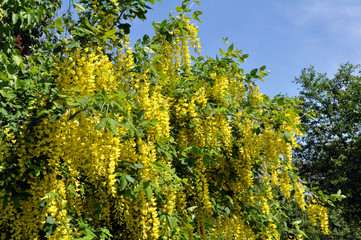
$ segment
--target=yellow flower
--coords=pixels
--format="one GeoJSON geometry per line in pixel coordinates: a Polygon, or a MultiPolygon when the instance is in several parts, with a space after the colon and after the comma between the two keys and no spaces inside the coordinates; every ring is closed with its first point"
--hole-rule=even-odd
{"type": "Polygon", "coordinates": [[[3,18],[3,16],[1,12],[2,10],[1,6],[2,6],[0,3],[0,22],[3,18]]]}

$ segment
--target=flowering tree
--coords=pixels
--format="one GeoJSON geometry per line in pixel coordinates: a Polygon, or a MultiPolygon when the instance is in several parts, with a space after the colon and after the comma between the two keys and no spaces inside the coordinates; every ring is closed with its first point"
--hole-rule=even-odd
{"type": "MultiPolygon", "coordinates": [[[[307,212],[313,224],[319,224],[324,234],[328,231],[326,209],[314,194],[307,194],[292,164],[291,153],[296,146],[295,135],[301,134],[296,100],[281,96],[272,99],[259,93],[255,81],[265,76],[265,66],[247,73],[238,66],[248,57],[231,45],[215,59],[201,56],[197,27],[191,21],[188,5],[189,1],[184,1],[177,9],[178,15],[154,24],[155,37],[145,36],[132,45],[128,35],[131,25],[124,20],[135,18],[145,19],[149,1],[122,1],[112,0],[94,1],[82,0],[73,6],[79,11],[79,20],[75,21],[69,16],[58,17],[53,23],[53,30],[60,34],[49,37],[49,70],[41,82],[48,90],[37,92],[22,110],[21,121],[12,114],[2,122],[1,187],[0,197],[3,209],[0,214],[2,239],[161,239],[277,239],[292,236],[301,239],[304,234],[295,221],[285,225],[281,220],[287,217],[280,203],[295,202],[301,210],[307,212]]],[[[29,76],[22,74],[20,63],[13,72],[8,70],[2,74],[8,77],[1,82],[7,85],[13,75],[25,81],[29,76]]],[[[3,22],[10,21],[9,0],[2,5],[3,22]]],[[[24,65],[35,68],[45,63],[31,62],[27,57],[17,55],[24,65]]],[[[15,84],[2,92],[3,99],[18,91],[15,84]]],[[[193,18],[197,20],[201,12],[193,12],[193,18]]]]}

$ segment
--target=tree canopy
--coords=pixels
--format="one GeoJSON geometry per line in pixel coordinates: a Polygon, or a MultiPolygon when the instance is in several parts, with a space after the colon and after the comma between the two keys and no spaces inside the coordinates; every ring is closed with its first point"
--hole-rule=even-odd
{"type": "Polygon", "coordinates": [[[299,143],[302,149],[297,149],[294,155],[297,165],[300,169],[301,176],[306,178],[309,183],[328,194],[334,193],[340,190],[347,198],[335,205],[342,210],[344,217],[354,225],[360,226],[361,206],[361,186],[359,180],[361,176],[361,145],[360,125],[361,113],[360,108],[361,98],[360,94],[361,86],[361,80],[359,74],[360,66],[347,63],[342,65],[333,78],[329,78],[324,74],[317,73],[313,67],[303,70],[301,76],[294,81],[301,85],[300,98],[303,102],[300,106],[303,112],[310,113],[314,113],[314,118],[303,118],[304,127],[307,134],[301,137],[299,143]]]}
{"type": "Polygon", "coordinates": [[[77,21],[69,13],[54,19],[55,11],[60,6],[58,1],[34,0],[1,0],[2,35],[0,40],[9,44],[1,47],[1,109],[0,202],[2,206],[0,225],[2,239],[250,239],[286,239],[290,237],[301,239],[306,235],[299,226],[299,222],[287,215],[283,205],[292,204],[309,216],[312,225],[318,225],[324,234],[328,234],[328,217],[322,200],[303,185],[292,163],[292,150],[297,147],[296,136],[302,134],[297,100],[280,95],[272,99],[260,93],[256,83],[267,74],[264,65],[247,73],[239,66],[248,57],[232,44],[220,52],[215,58],[202,56],[197,26],[194,22],[202,12],[192,12],[187,0],[176,7],[177,15],[163,21],[154,23],[155,35],[132,42],[128,35],[131,28],[131,19],[144,19],[154,0],[83,0],[73,4],[78,13],[77,21]],[[32,40],[28,45],[18,39],[18,35],[32,40]]]}

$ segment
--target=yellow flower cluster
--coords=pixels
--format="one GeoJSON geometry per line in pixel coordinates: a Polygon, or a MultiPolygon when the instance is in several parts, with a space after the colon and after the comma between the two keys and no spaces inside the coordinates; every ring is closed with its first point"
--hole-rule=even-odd
{"type": "MultiPolygon", "coordinates": [[[[53,223],[57,225],[49,239],[65,239],[81,237],[83,229],[66,216],[71,216],[75,219],[92,219],[90,224],[95,228],[107,227],[115,239],[198,239],[280,239],[275,220],[270,220],[262,224],[252,224],[244,219],[250,216],[246,209],[253,209],[268,220],[275,213],[271,205],[281,193],[285,198],[295,200],[302,210],[306,209],[313,224],[319,220],[322,231],[327,234],[327,219],[326,208],[318,204],[305,202],[303,185],[289,173],[292,169],[291,149],[297,145],[293,136],[289,143],[280,135],[280,131],[286,131],[294,135],[300,133],[291,124],[285,123],[277,131],[268,123],[270,116],[263,108],[263,96],[254,84],[246,82],[241,72],[228,65],[223,67],[207,69],[206,74],[193,76],[189,49],[193,47],[197,52],[200,48],[196,27],[185,20],[187,32],[175,30],[171,42],[161,35],[156,36],[161,48],[149,61],[153,68],[136,69],[129,38],[120,43],[124,47],[116,50],[112,61],[102,53],[102,49],[78,49],[72,52],[66,52],[58,62],[54,72],[60,93],[75,97],[88,98],[97,93],[104,91],[111,96],[115,90],[133,94],[124,101],[124,113],[111,115],[110,111],[81,112],[73,118],[68,118],[80,109],[63,100],[56,103],[67,110],[59,120],[50,123],[51,116],[44,117],[34,126],[24,127],[18,139],[5,129],[7,137],[1,157],[15,156],[18,162],[19,174],[6,181],[27,181],[30,198],[21,201],[20,208],[11,200],[0,214],[0,225],[7,224],[15,239],[36,239],[40,228],[49,229],[53,223]],[[115,134],[105,127],[98,130],[94,129],[106,117],[112,117],[120,123],[115,134]],[[265,124],[260,134],[255,132],[260,122],[265,124]],[[246,104],[252,107],[251,112],[245,108],[246,104]],[[188,226],[191,221],[195,228],[188,226]],[[26,172],[27,178],[21,178],[26,172]],[[179,181],[176,175],[184,179],[179,181]],[[150,81],[156,76],[156,81],[150,81]]],[[[297,114],[285,113],[293,124],[300,123],[297,114]]],[[[94,1],[94,14],[105,14],[98,7],[98,1],[94,1]]],[[[109,27],[106,22],[103,28],[109,27]]]]}
{"type": "Polygon", "coordinates": [[[317,224],[317,219],[319,220],[322,232],[327,235],[329,231],[328,226],[328,221],[327,208],[317,203],[318,202],[314,199],[313,198],[311,205],[310,203],[307,207],[307,211],[309,216],[309,218],[313,226],[316,226],[317,224]]]}
{"type": "Polygon", "coordinates": [[[220,239],[255,239],[256,236],[252,230],[245,222],[241,217],[235,215],[231,215],[233,216],[219,218],[216,222],[216,226],[211,233],[212,236],[217,237],[220,239]]]}
{"type": "MultiPolygon", "coordinates": [[[[61,60],[55,70],[55,75],[57,75],[57,84],[59,88],[68,91],[73,90],[73,92],[69,92],[69,95],[81,97],[95,93],[96,90],[113,90],[118,89],[119,86],[112,73],[113,65],[106,55],[100,55],[95,52],[89,52],[88,48],[84,49],[86,50],[78,49],[74,52],[69,52],[64,54],[69,54],[69,57],[61,60]]],[[[98,49],[99,52],[101,49],[98,49]]]]}
{"type": "Polygon", "coordinates": [[[3,14],[1,12],[2,10],[1,5],[0,3],[0,22],[3,18],[3,14]]]}

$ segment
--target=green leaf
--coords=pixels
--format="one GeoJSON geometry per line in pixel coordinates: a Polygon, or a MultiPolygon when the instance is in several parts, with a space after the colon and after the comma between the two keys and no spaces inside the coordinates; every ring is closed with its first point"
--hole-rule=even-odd
{"type": "Polygon", "coordinates": [[[95,126],[94,130],[97,130],[101,128],[105,127],[107,120],[107,118],[102,118],[104,119],[101,119],[99,123],[95,126]]]}
{"type": "Polygon", "coordinates": [[[145,46],[144,48],[143,46],[143,50],[147,53],[151,54],[155,54],[154,50],[150,48],[145,46]]]}
{"type": "Polygon", "coordinates": [[[251,69],[250,75],[253,77],[257,77],[257,75],[258,69],[256,68],[252,70],[251,69]]]}
{"type": "Polygon", "coordinates": [[[128,175],[125,175],[126,180],[131,183],[134,183],[135,181],[135,179],[128,175]]]}
{"type": "Polygon", "coordinates": [[[14,26],[17,22],[20,16],[19,14],[12,13],[12,23],[14,26]]]}
{"type": "Polygon", "coordinates": [[[260,67],[260,71],[264,71],[266,69],[266,65],[264,65],[260,67]]]}
{"type": "Polygon", "coordinates": [[[193,13],[193,17],[192,15],[193,19],[194,19],[202,23],[201,19],[199,17],[202,13],[202,11],[196,11],[193,13]]]}
{"type": "Polygon", "coordinates": [[[27,24],[30,25],[32,24],[33,18],[34,15],[32,14],[27,14],[26,16],[27,20],[27,24]]]}
{"type": "Polygon", "coordinates": [[[134,166],[135,167],[139,169],[144,168],[144,165],[139,163],[135,163],[134,166]]]}
{"type": "Polygon", "coordinates": [[[222,56],[226,56],[226,53],[222,50],[224,49],[219,48],[220,53],[222,56]]]}
{"type": "Polygon", "coordinates": [[[80,48],[80,44],[76,42],[70,42],[64,46],[66,47],[64,48],[80,48]]]}
{"type": "Polygon", "coordinates": [[[231,44],[228,49],[227,52],[229,53],[233,52],[234,46],[234,44],[231,44]]]}
{"type": "Polygon", "coordinates": [[[164,163],[156,161],[157,162],[152,162],[152,165],[156,168],[161,169],[165,169],[166,165],[164,163]]]}
{"type": "Polygon", "coordinates": [[[147,185],[144,190],[146,194],[148,200],[150,201],[152,197],[152,194],[153,192],[151,187],[149,183],[148,187],[147,185]]]}
{"type": "Polygon", "coordinates": [[[124,174],[119,180],[120,184],[119,182],[119,190],[121,191],[125,190],[126,186],[127,186],[127,182],[126,177],[124,174]]]}
{"type": "Polygon", "coordinates": [[[117,37],[116,38],[115,34],[117,31],[117,29],[113,29],[111,30],[106,32],[105,35],[107,37],[112,39],[116,39],[117,37]]]}
{"type": "Polygon", "coordinates": [[[59,28],[62,26],[63,22],[62,18],[60,17],[58,17],[55,21],[55,25],[59,28]]]}
{"type": "Polygon", "coordinates": [[[54,122],[62,117],[62,114],[58,114],[56,115],[49,121],[50,123],[54,122]]]}
{"type": "Polygon", "coordinates": [[[316,118],[310,114],[306,113],[305,116],[310,119],[314,121],[316,120],[316,118]]]}
{"type": "Polygon", "coordinates": [[[70,115],[68,119],[68,121],[73,119],[74,118],[81,112],[83,111],[81,110],[76,111],[74,114],[72,114],[70,115]]]}
{"type": "Polygon", "coordinates": [[[184,0],[182,3],[182,9],[186,9],[190,1],[191,0],[184,0]]]}
{"type": "Polygon", "coordinates": [[[21,67],[22,68],[23,68],[23,64],[22,57],[18,55],[13,55],[13,57],[12,57],[16,65],[21,67]]]}
{"type": "Polygon", "coordinates": [[[194,210],[199,206],[191,206],[193,207],[189,207],[186,209],[190,212],[194,212],[194,210]]]}
{"type": "Polygon", "coordinates": [[[7,111],[3,108],[2,109],[1,107],[0,112],[2,116],[7,116],[8,115],[7,111]]]}
{"type": "Polygon", "coordinates": [[[166,218],[168,225],[171,231],[173,231],[174,226],[175,222],[174,218],[170,216],[167,215],[166,218]]]}
{"type": "Polygon", "coordinates": [[[75,187],[74,185],[73,185],[69,185],[67,189],[70,193],[76,196],[79,195],[74,191],[75,187]]]}
{"type": "Polygon", "coordinates": [[[305,232],[299,229],[297,229],[298,234],[301,235],[307,239],[308,239],[308,237],[305,232]]]}
{"type": "Polygon", "coordinates": [[[101,228],[101,235],[102,233],[101,239],[105,239],[105,236],[112,237],[113,237],[113,236],[107,228],[101,228]]]}
{"type": "Polygon", "coordinates": [[[292,223],[298,225],[301,224],[302,221],[301,220],[297,220],[292,223]]]}
{"type": "Polygon", "coordinates": [[[79,103],[75,102],[68,101],[67,104],[67,105],[72,107],[76,107],[80,105],[79,103]]]}
{"type": "Polygon", "coordinates": [[[281,131],[279,135],[284,138],[284,140],[288,141],[286,142],[291,142],[292,140],[292,134],[287,131],[281,131]]]}
{"type": "Polygon", "coordinates": [[[50,113],[53,111],[51,110],[44,110],[42,111],[36,116],[37,118],[50,113]]]}
{"type": "Polygon", "coordinates": [[[82,4],[78,3],[73,3],[74,8],[79,12],[81,13],[82,12],[86,11],[86,10],[82,4]]]}
{"type": "Polygon", "coordinates": [[[52,216],[47,216],[46,218],[46,222],[49,224],[54,225],[52,224],[56,224],[56,223],[52,216]]]}
{"type": "Polygon", "coordinates": [[[109,130],[114,134],[118,133],[117,132],[117,127],[122,125],[117,121],[111,118],[106,118],[107,120],[106,119],[106,124],[109,130]]]}
{"type": "Polygon", "coordinates": [[[7,67],[6,67],[9,74],[14,74],[15,73],[15,69],[13,65],[9,64],[8,63],[7,67]]]}

